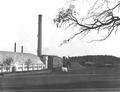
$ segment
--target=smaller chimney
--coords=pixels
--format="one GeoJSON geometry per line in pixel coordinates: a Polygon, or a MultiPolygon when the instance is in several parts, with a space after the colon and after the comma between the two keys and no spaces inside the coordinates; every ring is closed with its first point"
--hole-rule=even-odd
{"type": "Polygon", "coordinates": [[[14,52],[16,52],[16,43],[14,43],[14,52]]]}
{"type": "Polygon", "coordinates": [[[21,46],[21,53],[23,53],[23,46],[21,46]]]}

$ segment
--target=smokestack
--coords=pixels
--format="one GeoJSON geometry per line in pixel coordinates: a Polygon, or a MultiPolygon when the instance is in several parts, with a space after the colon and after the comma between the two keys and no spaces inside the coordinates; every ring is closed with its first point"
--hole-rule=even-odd
{"type": "Polygon", "coordinates": [[[21,46],[21,53],[23,53],[23,46],[21,46]]]}
{"type": "Polygon", "coordinates": [[[14,43],[14,52],[16,52],[16,43],[14,43]]]}
{"type": "Polygon", "coordinates": [[[38,42],[37,55],[40,56],[41,56],[42,52],[42,15],[38,15],[38,42]]]}

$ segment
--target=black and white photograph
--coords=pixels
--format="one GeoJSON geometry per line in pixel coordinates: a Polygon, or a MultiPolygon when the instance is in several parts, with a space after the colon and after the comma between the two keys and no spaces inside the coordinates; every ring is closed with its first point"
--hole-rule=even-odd
{"type": "Polygon", "coordinates": [[[120,92],[120,0],[0,0],[0,92],[120,92]]]}

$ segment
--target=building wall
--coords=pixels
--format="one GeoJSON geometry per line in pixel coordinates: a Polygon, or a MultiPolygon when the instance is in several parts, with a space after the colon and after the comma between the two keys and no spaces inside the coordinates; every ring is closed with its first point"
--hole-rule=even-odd
{"type": "Polygon", "coordinates": [[[53,59],[53,65],[54,69],[55,67],[59,67],[63,66],[63,62],[62,58],[55,56],[53,59]]]}
{"type": "Polygon", "coordinates": [[[63,65],[63,59],[60,57],[52,55],[41,55],[40,57],[44,64],[50,68],[50,67],[53,68],[62,67],[63,65]]]}

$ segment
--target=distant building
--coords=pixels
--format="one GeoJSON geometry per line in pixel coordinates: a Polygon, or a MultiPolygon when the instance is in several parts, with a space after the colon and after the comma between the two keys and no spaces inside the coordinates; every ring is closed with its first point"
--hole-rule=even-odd
{"type": "Polygon", "coordinates": [[[13,64],[17,62],[17,63],[22,64],[23,64],[28,60],[32,60],[30,61],[34,64],[38,64],[36,63],[40,64],[44,64],[43,63],[38,56],[35,55],[30,53],[26,53],[12,52],[4,51],[0,51],[0,63],[3,63],[6,58],[10,58],[9,57],[13,59],[13,64]]]}
{"type": "Polygon", "coordinates": [[[47,69],[51,69],[61,67],[63,66],[63,59],[61,57],[53,55],[41,55],[40,57],[44,64],[45,64],[47,69]]]}
{"type": "MultiPolygon", "coordinates": [[[[26,53],[12,52],[4,51],[0,51],[0,64],[3,65],[4,65],[4,71],[6,67],[7,68],[9,66],[5,66],[8,64],[5,64],[10,62],[8,62],[10,58],[12,60],[10,66],[9,64],[10,68],[10,71],[12,71],[12,67],[16,67],[16,71],[18,71],[19,69],[18,68],[23,66],[24,69],[25,64],[26,66],[27,64],[27,63],[35,66],[35,67],[39,66],[40,67],[35,69],[41,70],[39,69],[41,68],[42,70],[44,66],[45,68],[45,64],[41,61],[39,57],[35,55],[30,53],[26,53]]],[[[22,70],[22,69],[20,70],[21,72],[22,70]]]]}

